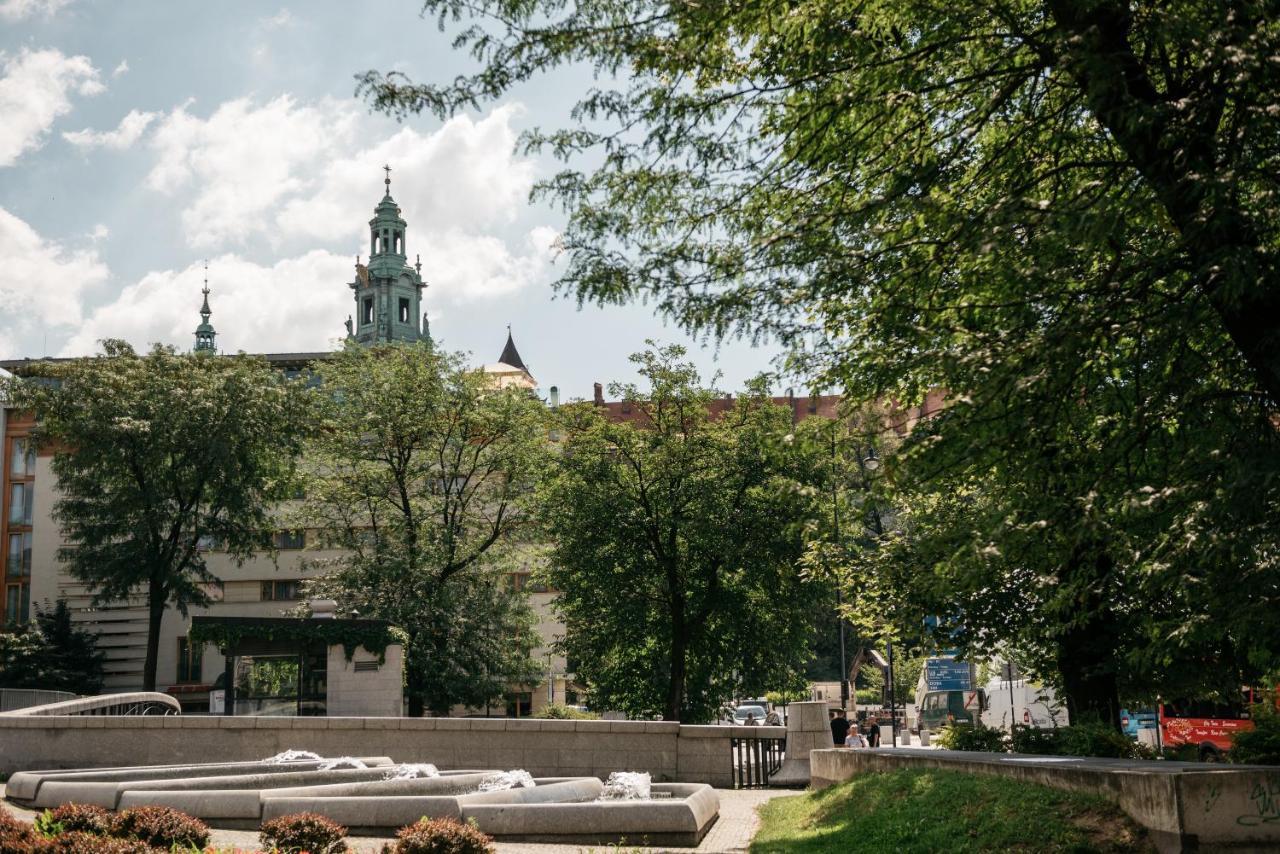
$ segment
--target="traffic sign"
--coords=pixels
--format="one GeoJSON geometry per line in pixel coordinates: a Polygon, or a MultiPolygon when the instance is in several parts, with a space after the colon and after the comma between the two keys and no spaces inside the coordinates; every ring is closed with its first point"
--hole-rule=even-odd
{"type": "Polygon", "coordinates": [[[979,705],[978,698],[979,695],[977,691],[966,691],[964,697],[964,708],[967,710],[977,709],[979,705]]]}
{"type": "Polygon", "coordinates": [[[928,658],[925,663],[925,676],[926,688],[931,691],[946,690],[968,690],[973,687],[970,677],[970,665],[966,662],[961,662],[951,658],[928,658]]]}

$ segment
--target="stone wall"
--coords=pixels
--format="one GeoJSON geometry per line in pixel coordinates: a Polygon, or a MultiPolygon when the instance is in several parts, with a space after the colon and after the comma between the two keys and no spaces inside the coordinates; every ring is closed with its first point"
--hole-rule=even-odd
{"type": "Polygon", "coordinates": [[[329,646],[327,659],[327,693],[326,714],[331,717],[359,717],[363,716],[398,717],[403,714],[403,647],[397,643],[386,647],[384,663],[379,664],[377,656],[359,646],[351,660],[347,659],[342,645],[329,646]]]}
{"type": "Polygon", "coordinates": [[[861,773],[899,769],[939,769],[1008,777],[1030,783],[1100,796],[1116,804],[1146,829],[1161,852],[1235,850],[1280,851],[1280,768],[1257,766],[1215,767],[1201,763],[1031,756],[937,750],[881,749],[869,750],[828,749],[811,751],[812,787],[823,788],[861,773]]]}
{"type": "Polygon", "coordinates": [[[605,776],[616,770],[648,771],[656,781],[700,782],[722,787],[732,786],[731,737],[782,738],[782,727],[683,726],[676,722],[534,720],[496,718],[260,717],[183,716],[149,717],[84,716],[27,718],[0,716],[0,774],[35,769],[254,760],[266,758],[288,749],[308,750],[324,756],[388,755],[398,762],[430,762],[442,769],[524,769],[536,776],[605,776]]]}

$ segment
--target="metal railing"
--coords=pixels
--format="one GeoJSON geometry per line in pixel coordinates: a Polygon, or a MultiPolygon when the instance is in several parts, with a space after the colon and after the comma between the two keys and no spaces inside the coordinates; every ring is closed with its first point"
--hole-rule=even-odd
{"type": "Polygon", "coordinates": [[[30,707],[3,713],[8,716],[127,715],[181,715],[181,707],[178,701],[170,695],[156,692],[129,692],[88,697],[30,707]]]}
{"type": "Polygon", "coordinates": [[[731,737],[729,741],[733,765],[733,785],[734,789],[763,788],[769,786],[769,779],[780,767],[784,759],[786,741],[785,737],[756,737],[731,737]]]}
{"type": "Polygon", "coordinates": [[[0,688],[0,712],[5,712],[58,702],[76,699],[76,694],[66,691],[39,689],[0,688]]]}

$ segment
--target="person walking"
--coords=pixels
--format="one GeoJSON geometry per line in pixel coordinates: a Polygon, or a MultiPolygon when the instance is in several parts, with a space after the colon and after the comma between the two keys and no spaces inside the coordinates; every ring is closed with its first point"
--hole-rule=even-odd
{"type": "Polygon", "coordinates": [[[865,736],[861,733],[857,727],[851,727],[845,741],[845,747],[854,749],[867,748],[869,744],[865,736]]]}
{"type": "Polygon", "coordinates": [[[850,723],[846,717],[846,713],[844,709],[839,709],[832,713],[832,717],[830,723],[834,746],[842,746],[848,734],[850,723]]]}
{"type": "Polygon", "coordinates": [[[781,718],[776,709],[769,712],[765,719],[765,725],[772,726],[781,726],[782,724],[781,718]]]}

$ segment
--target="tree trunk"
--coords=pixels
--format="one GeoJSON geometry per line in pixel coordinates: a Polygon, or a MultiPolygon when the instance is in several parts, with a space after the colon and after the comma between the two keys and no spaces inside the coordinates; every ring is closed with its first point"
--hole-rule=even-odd
{"type": "Polygon", "coordinates": [[[683,599],[678,595],[672,597],[672,625],[671,644],[669,656],[669,679],[664,720],[681,720],[686,674],[686,661],[688,641],[683,599]]]}
{"type": "Polygon", "coordinates": [[[1071,725],[1093,717],[1118,730],[1120,705],[1115,660],[1120,642],[1120,624],[1109,603],[1109,577],[1112,567],[1111,558],[1105,554],[1086,554],[1079,556],[1062,581],[1082,591],[1070,604],[1071,611],[1063,616],[1070,621],[1058,638],[1057,663],[1062,680],[1071,725]]]}
{"type": "Polygon", "coordinates": [[[147,596],[148,604],[148,629],[146,653],[144,665],[143,684],[143,691],[156,691],[156,685],[159,641],[162,623],[167,604],[168,592],[164,585],[153,578],[149,583],[147,596]]]}

